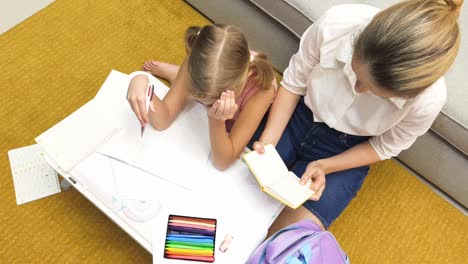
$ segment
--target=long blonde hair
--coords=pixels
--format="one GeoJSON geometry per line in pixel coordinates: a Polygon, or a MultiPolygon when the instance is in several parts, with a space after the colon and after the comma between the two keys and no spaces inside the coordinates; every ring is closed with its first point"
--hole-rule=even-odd
{"type": "Polygon", "coordinates": [[[185,44],[188,58],[187,62],[189,74],[192,86],[189,90],[192,95],[199,100],[207,104],[212,104],[218,99],[223,91],[229,90],[233,90],[236,96],[240,93],[245,85],[249,72],[252,72],[256,82],[264,89],[269,89],[274,77],[272,64],[267,58],[265,54],[258,53],[251,62],[250,53],[247,41],[244,35],[237,27],[230,25],[207,25],[202,28],[198,27],[192,27],[188,28],[185,34],[185,44]]]}
{"type": "Polygon", "coordinates": [[[464,0],[409,0],[397,4],[377,14],[361,33],[354,46],[354,54],[362,61],[367,64],[370,74],[376,84],[401,96],[413,96],[418,94],[445,74],[455,59],[460,45],[460,34],[457,20],[464,0]]]}

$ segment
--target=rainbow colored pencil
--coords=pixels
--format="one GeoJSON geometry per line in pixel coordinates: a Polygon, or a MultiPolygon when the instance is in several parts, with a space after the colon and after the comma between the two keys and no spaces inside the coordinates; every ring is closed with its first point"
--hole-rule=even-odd
{"type": "Polygon", "coordinates": [[[165,258],[211,262],[215,262],[214,254],[216,227],[216,219],[212,219],[170,215],[168,222],[164,256],[165,258]]]}

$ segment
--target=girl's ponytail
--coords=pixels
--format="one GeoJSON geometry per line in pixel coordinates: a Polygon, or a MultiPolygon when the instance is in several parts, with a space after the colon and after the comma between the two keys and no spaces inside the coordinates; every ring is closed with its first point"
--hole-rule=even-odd
{"type": "Polygon", "coordinates": [[[262,89],[268,89],[271,87],[273,79],[274,79],[274,71],[273,66],[271,62],[264,53],[256,53],[258,54],[254,55],[250,65],[250,69],[252,69],[254,74],[254,77],[257,83],[261,88],[262,89]]]}
{"type": "Polygon", "coordinates": [[[197,26],[192,26],[187,29],[185,33],[185,44],[186,52],[189,53],[190,53],[191,50],[195,42],[195,41],[201,30],[201,28],[197,26]]]}
{"type": "Polygon", "coordinates": [[[197,100],[207,105],[213,104],[221,95],[225,90],[233,90],[236,95],[242,94],[249,73],[254,82],[263,89],[267,89],[271,87],[274,76],[273,68],[271,63],[264,54],[257,54],[253,59],[249,60],[250,53],[247,41],[243,33],[236,26],[230,25],[215,24],[213,25],[207,25],[200,29],[200,27],[190,27],[186,32],[185,40],[187,52],[187,70],[190,78],[191,84],[189,88],[189,93],[197,100]]]}

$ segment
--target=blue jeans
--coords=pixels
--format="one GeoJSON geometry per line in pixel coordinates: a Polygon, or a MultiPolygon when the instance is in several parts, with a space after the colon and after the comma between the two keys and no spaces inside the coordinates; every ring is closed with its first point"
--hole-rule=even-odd
{"type": "MultiPolygon", "coordinates": [[[[276,148],[283,160],[290,170],[294,172],[298,177],[302,176],[310,162],[331,157],[343,152],[352,147],[367,140],[369,137],[361,136],[356,136],[343,133],[329,127],[324,123],[314,122],[313,114],[309,108],[304,104],[303,98],[301,98],[290,120],[277,145],[276,148]]],[[[326,175],[326,187],[319,201],[307,201],[302,205],[319,218],[319,219],[326,228],[334,221],[356,195],[369,171],[369,166],[355,168],[326,175]]],[[[267,116],[265,116],[249,144],[250,147],[260,137],[266,123],[267,116]]]]}

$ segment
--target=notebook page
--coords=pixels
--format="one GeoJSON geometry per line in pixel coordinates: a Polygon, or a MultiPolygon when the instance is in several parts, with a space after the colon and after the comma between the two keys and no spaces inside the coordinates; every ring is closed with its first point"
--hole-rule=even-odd
{"type": "MultiPolygon", "coordinates": [[[[109,74],[116,78],[108,77],[95,99],[120,109],[122,118],[122,130],[99,148],[96,152],[114,158],[163,178],[185,186],[193,186],[196,177],[189,176],[199,167],[205,166],[210,154],[208,123],[206,111],[202,105],[194,102],[189,102],[170,127],[163,131],[157,131],[148,124],[142,138],[140,130],[140,124],[131,109],[126,99],[126,94],[130,80],[130,76],[114,71],[109,74]]],[[[162,100],[169,90],[161,81],[147,74],[151,84],[153,83],[155,95],[162,100]]]]}
{"type": "Polygon", "coordinates": [[[37,144],[8,151],[15,191],[17,204],[19,205],[45,197],[57,193],[61,191],[57,174],[51,166],[47,164],[43,156],[43,149],[37,144]]]}
{"type": "MultiPolygon", "coordinates": [[[[168,160],[167,157],[171,157],[177,160],[186,162],[192,164],[206,164],[209,158],[210,152],[210,148],[209,133],[207,111],[203,105],[195,102],[189,102],[170,127],[165,132],[162,136],[165,144],[165,149],[162,149],[157,153],[166,157],[164,160],[168,160]]],[[[145,146],[140,153],[145,154],[146,157],[150,157],[152,153],[157,152],[156,147],[162,145],[156,140],[152,140],[152,136],[160,136],[152,131],[148,136],[148,147],[145,146]],[[150,151],[149,154],[145,152],[150,151]]]]}
{"type": "Polygon", "coordinates": [[[101,107],[93,99],[51,128],[36,138],[36,141],[43,149],[58,165],[63,171],[68,171],[88,156],[92,154],[98,147],[107,141],[113,136],[118,133],[120,129],[119,122],[112,110],[106,107],[101,107]]]}
{"type": "Polygon", "coordinates": [[[126,123],[125,127],[121,132],[99,148],[97,152],[124,162],[165,179],[186,187],[194,187],[197,181],[193,174],[196,171],[200,172],[207,162],[210,154],[210,149],[208,125],[208,121],[206,111],[202,105],[194,102],[188,104],[169,128],[163,131],[157,131],[149,125],[145,128],[145,133],[141,138],[139,122],[134,117],[126,123]]]}
{"type": "Polygon", "coordinates": [[[253,151],[245,155],[244,158],[255,175],[263,186],[270,186],[273,181],[277,178],[288,171],[286,166],[278,153],[273,145],[270,144],[264,147],[266,153],[262,154],[258,154],[257,152],[253,151]]]}
{"type": "Polygon", "coordinates": [[[128,75],[115,70],[112,70],[97,93],[95,99],[101,100],[118,101],[119,99],[126,100],[126,96],[128,87],[130,80],[128,75]]]}
{"type": "MultiPolygon", "coordinates": [[[[116,71],[112,71],[110,75],[116,78],[107,78],[103,86],[96,95],[95,99],[103,101],[107,104],[120,109],[119,113],[122,117],[122,130],[115,136],[97,150],[97,152],[131,164],[137,163],[140,158],[138,154],[144,146],[146,142],[150,141],[163,142],[162,138],[166,131],[157,131],[148,124],[145,129],[145,133],[141,137],[141,126],[126,98],[130,76],[116,71]],[[147,139],[149,134],[152,139],[147,139]]],[[[160,81],[147,73],[151,84],[154,84],[154,93],[158,98],[162,100],[170,89],[160,81]]],[[[161,147],[157,145],[153,147],[161,147]]]]}
{"type": "MultiPolygon", "coordinates": [[[[95,97],[96,100],[103,102],[103,101],[111,104],[115,107],[122,109],[132,111],[130,106],[127,100],[127,93],[129,84],[131,80],[129,75],[113,70],[108,76],[100,89],[97,93],[95,97]]],[[[154,91],[156,96],[161,99],[165,97],[165,96],[170,89],[161,82],[161,81],[147,73],[148,78],[150,79],[150,83],[154,85],[155,87],[154,91]]],[[[131,112],[135,118],[136,119],[135,115],[131,112]]]]}
{"type": "Polygon", "coordinates": [[[135,163],[136,166],[159,176],[167,180],[188,188],[198,188],[199,182],[199,178],[203,176],[205,167],[209,158],[210,150],[208,123],[206,111],[201,105],[194,103],[190,103],[179,115],[172,125],[166,130],[162,132],[155,131],[153,128],[148,129],[148,134],[137,153],[135,163]]]}

